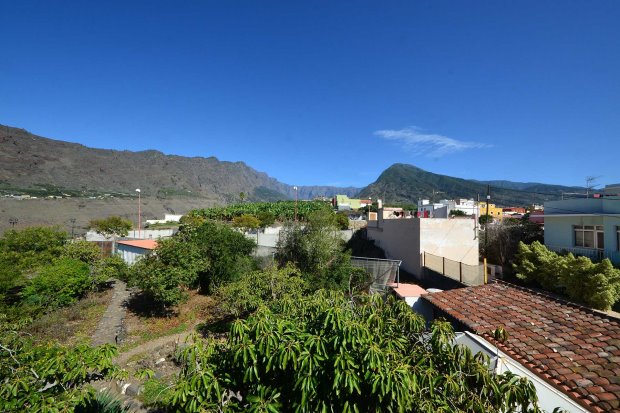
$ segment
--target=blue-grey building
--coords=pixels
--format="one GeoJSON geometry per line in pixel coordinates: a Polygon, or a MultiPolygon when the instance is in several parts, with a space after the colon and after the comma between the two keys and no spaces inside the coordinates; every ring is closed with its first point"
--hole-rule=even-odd
{"type": "Polygon", "coordinates": [[[610,258],[613,263],[620,264],[620,184],[606,186],[603,194],[597,197],[570,199],[545,202],[544,209],[544,238],[546,247],[555,251],[569,251],[576,255],[584,255],[595,259],[610,258]]]}

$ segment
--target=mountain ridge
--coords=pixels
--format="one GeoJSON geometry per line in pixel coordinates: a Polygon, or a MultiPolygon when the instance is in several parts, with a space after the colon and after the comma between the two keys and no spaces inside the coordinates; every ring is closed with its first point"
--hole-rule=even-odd
{"type": "Polygon", "coordinates": [[[454,177],[433,173],[412,165],[401,163],[395,163],[382,172],[375,182],[371,183],[360,191],[359,196],[366,197],[382,197],[388,203],[416,203],[420,199],[428,199],[434,201],[441,199],[470,198],[476,199],[478,194],[482,200],[486,198],[487,186],[491,186],[491,202],[504,206],[530,205],[536,203],[541,203],[547,200],[559,199],[563,192],[585,191],[585,188],[549,184],[516,182],[503,180],[481,181],[454,177]],[[497,186],[503,183],[506,187],[497,186]]]}
{"type": "MultiPolygon", "coordinates": [[[[203,197],[226,203],[238,201],[240,192],[246,193],[245,199],[255,201],[266,201],[295,198],[294,186],[283,183],[263,172],[255,170],[242,161],[222,161],[213,156],[207,157],[188,157],[164,153],[154,149],[135,151],[93,148],[81,144],[52,139],[35,135],[23,129],[0,125],[0,182],[14,188],[32,189],[47,187],[70,190],[79,195],[80,191],[110,192],[131,195],[136,188],[140,188],[144,195],[163,198],[174,196],[186,196],[203,197]]],[[[351,196],[360,191],[358,187],[298,186],[298,198],[303,199],[336,193],[344,193],[351,196]]]]}

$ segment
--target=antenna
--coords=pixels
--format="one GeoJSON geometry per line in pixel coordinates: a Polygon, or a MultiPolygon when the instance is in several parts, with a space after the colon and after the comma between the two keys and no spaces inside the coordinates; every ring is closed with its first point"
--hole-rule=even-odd
{"type": "Polygon", "coordinates": [[[589,194],[591,190],[593,190],[596,186],[600,185],[595,183],[597,179],[601,177],[602,176],[586,176],[585,181],[586,179],[586,198],[589,198],[589,194]]]}

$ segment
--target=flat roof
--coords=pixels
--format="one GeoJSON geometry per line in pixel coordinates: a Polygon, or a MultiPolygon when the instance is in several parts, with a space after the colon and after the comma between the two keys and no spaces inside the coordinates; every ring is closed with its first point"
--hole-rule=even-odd
{"type": "Polygon", "coordinates": [[[144,249],[152,250],[156,248],[157,246],[157,242],[158,241],[149,239],[150,240],[125,240],[117,241],[117,244],[126,245],[144,249]]]}
{"type": "Polygon", "coordinates": [[[425,289],[415,284],[403,283],[394,283],[389,285],[398,297],[402,298],[411,297],[418,297],[428,292],[425,289]]]}
{"type": "Polygon", "coordinates": [[[479,286],[463,288],[421,296],[447,316],[455,320],[469,330],[483,337],[587,409],[596,412],[618,411],[620,407],[620,319],[549,295],[509,284],[501,282],[479,286]],[[504,342],[495,341],[492,331],[502,326],[508,334],[508,339],[504,342]]]}

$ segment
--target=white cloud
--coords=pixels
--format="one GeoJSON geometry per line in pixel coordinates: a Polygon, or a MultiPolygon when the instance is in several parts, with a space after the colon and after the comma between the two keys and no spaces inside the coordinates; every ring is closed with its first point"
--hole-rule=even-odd
{"type": "Polygon", "coordinates": [[[379,130],[374,132],[374,134],[384,139],[398,143],[406,150],[415,154],[422,154],[431,157],[440,157],[445,155],[470,149],[488,148],[492,145],[476,142],[458,140],[441,135],[423,133],[422,130],[416,127],[410,127],[398,130],[379,130]]]}

